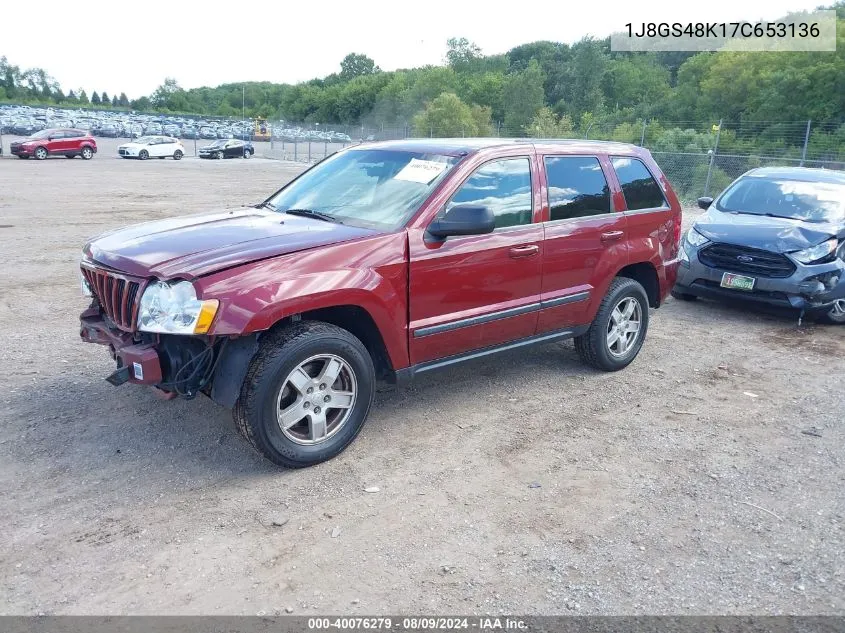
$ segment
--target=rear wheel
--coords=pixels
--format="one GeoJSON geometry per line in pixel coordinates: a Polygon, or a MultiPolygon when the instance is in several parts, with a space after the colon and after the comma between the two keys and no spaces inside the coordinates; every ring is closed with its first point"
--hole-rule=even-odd
{"type": "Polygon", "coordinates": [[[47,149],[43,147],[39,147],[35,149],[34,155],[37,160],[43,160],[47,158],[48,154],[47,149]]]}
{"type": "Polygon", "coordinates": [[[595,368],[607,371],[616,371],[624,368],[636,358],[643,344],[647,332],[649,316],[648,297],[642,285],[630,278],[616,277],[611,284],[588,331],[575,339],[575,347],[583,361],[595,368]]]}
{"type": "Polygon", "coordinates": [[[94,153],[92,148],[87,146],[82,148],[80,155],[85,160],[90,160],[93,156],[94,153]]]}
{"type": "Polygon", "coordinates": [[[141,150],[138,155],[139,160],[146,160],[149,158],[149,154],[147,150],[141,150]]]}
{"type": "Polygon", "coordinates": [[[176,150],[173,155],[173,159],[178,161],[179,159],[180,161],[183,156],[183,152],[180,150],[176,150]]]}
{"type": "Polygon", "coordinates": [[[823,314],[820,319],[823,322],[834,324],[845,324],[845,299],[841,299],[836,301],[827,313],[823,314]]]}
{"type": "Polygon", "coordinates": [[[233,413],[239,431],[257,451],[276,464],[287,468],[300,468],[326,461],[343,451],[354,439],[365,423],[374,397],[375,373],[371,357],[361,341],[347,331],[330,324],[313,321],[302,321],[268,336],[251,362],[233,413]]]}

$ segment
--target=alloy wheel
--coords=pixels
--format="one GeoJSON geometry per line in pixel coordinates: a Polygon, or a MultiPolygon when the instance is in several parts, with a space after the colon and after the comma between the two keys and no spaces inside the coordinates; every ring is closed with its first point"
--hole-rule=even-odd
{"type": "Polygon", "coordinates": [[[642,308],[639,301],[634,297],[628,296],[619,301],[612,311],[608,324],[606,337],[608,349],[613,356],[619,357],[624,356],[633,348],[637,341],[642,323],[642,308]]]}
{"type": "Polygon", "coordinates": [[[350,416],[357,397],[357,380],[351,365],[339,356],[328,354],[322,354],[308,358],[297,366],[284,380],[277,396],[276,409],[277,421],[281,430],[287,438],[299,444],[312,445],[324,442],[336,434],[346,423],[350,416]]]}

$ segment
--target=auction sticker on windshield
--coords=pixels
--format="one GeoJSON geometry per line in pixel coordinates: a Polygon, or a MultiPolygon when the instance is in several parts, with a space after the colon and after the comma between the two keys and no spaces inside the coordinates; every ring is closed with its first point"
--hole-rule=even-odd
{"type": "Polygon", "coordinates": [[[446,169],[448,165],[440,162],[423,160],[413,158],[405,167],[396,174],[395,179],[426,184],[430,183],[446,169]]]}
{"type": "Polygon", "coordinates": [[[750,291],[753,290],[756,280],[755,278],[726,272],[722,275],[721,286],[727,288],[750,291]]]}

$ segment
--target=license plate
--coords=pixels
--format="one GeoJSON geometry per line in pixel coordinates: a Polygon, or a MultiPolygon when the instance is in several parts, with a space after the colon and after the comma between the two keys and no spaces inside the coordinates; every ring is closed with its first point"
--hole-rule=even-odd
{"type": "Polygon", "coordinates": [[[756,278],[730,273],[724,273],[721,280],[721,287],[740,290],[749,291],[753,290],[756,282],[756,278]]]}

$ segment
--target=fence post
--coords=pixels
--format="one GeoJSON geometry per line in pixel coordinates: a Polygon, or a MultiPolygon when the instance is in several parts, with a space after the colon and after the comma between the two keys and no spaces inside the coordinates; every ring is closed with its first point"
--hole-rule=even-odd
{"type": "Polygon", "coordinates": [[[324,158],[327,156],[328,152],[328,142],[326,139],[324,142],[324,158]]]}
{"type": "Polygon", "coordinates": [[[715,141],[715,145],[711,153],[705,185],[704,192],[704,196],[707,197],[709,193],[709,188],[711,180],[712,172],[717,152],[723,120],[720,118],[715,141]]]}
{"type": "Polygon", "coordinates": [[[641,136],[641,141],[640,146],[644,148],[644,141],[646,132],[647,120],[645,119],[644,118],[641,136]]]}
{"type": "Polygon", "coordinates": [[[295,140],[294,145],[294,160],[295,162],[298,161],[298,141],[295,140]]]}
{"type": "Polygon", "coordinates": [[[433,138],[433,126],[430,126],[430,138],[433,138]]]}
{"type": "Polygon", "coordinates": [[[308,146],[308,163],[312,162],[311,161],[311,141],[309,137],[308,146]]]}
{"type": "Polygon", "coordinates": [[[799,165],[803,167],[806,158],[811,127],[811,120],[808,120],[807,122],[805,135],[801,161],[799,165]]]}

